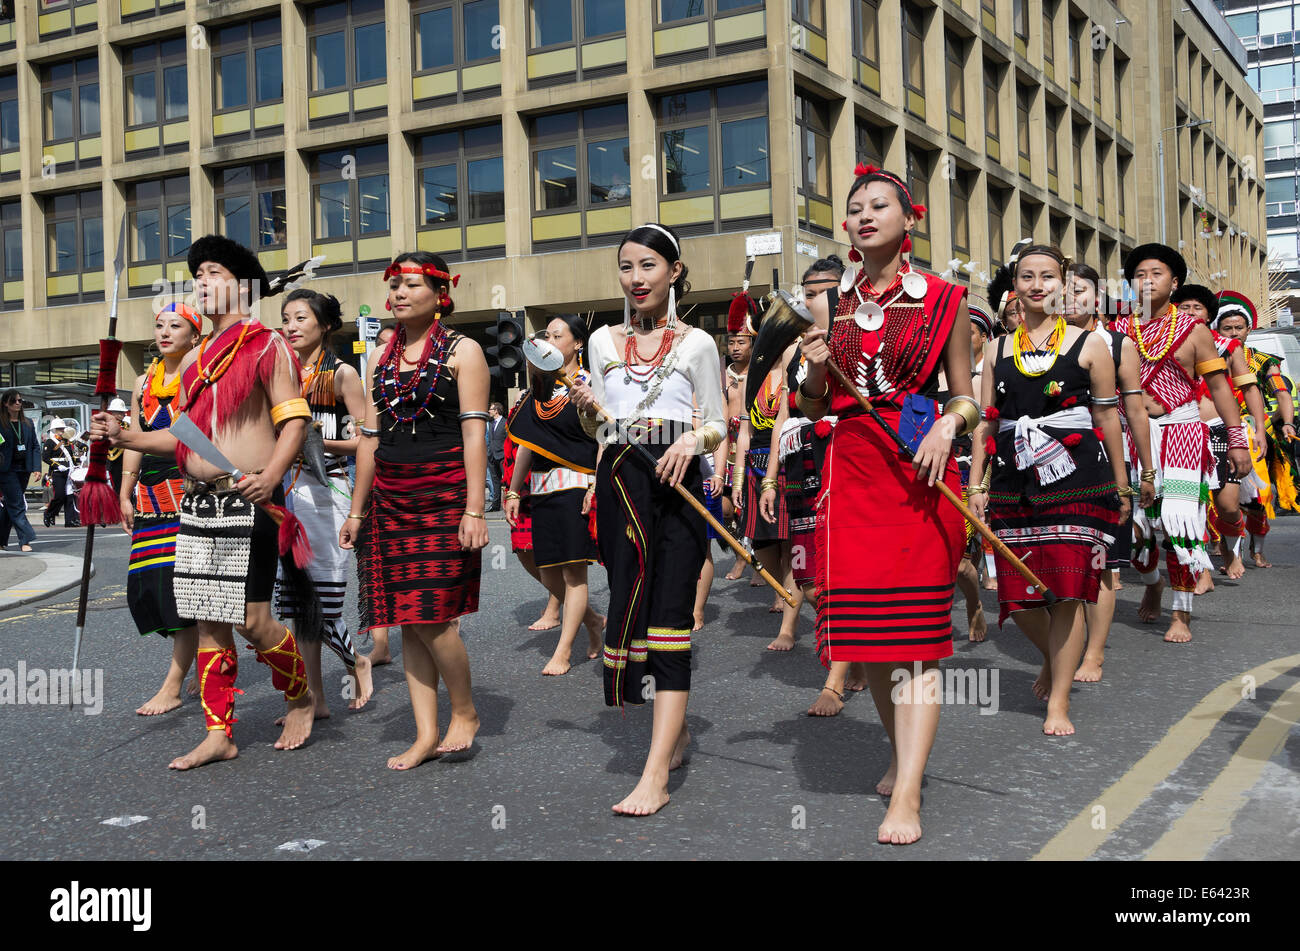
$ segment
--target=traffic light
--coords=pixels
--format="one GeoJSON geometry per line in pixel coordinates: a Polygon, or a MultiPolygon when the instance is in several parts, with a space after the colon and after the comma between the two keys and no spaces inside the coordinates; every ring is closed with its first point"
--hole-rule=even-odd
{"type": "Polygon", "coordinates": [[[486,353],[493,379],[506,388],[523,385],[521,380],[526,377],[526,359],[522,348],[525,334],[523,311],[499,311],[495,328],[489,328],[487,332],[496,339],[496,345],[487,347],[486,353]]]}

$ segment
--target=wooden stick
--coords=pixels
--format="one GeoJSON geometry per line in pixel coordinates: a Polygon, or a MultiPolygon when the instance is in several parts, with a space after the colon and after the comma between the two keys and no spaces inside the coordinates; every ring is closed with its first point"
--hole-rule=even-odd
{"type": "MultiPolygon", "coordinates": [[[[944,482],[941,473],[935,482],[935,487],[963,516],[1026,581],[1033,585],[1048,604],[1056,603],[1057,599],[1052,591],[1019,559],[1013,554],[1005,543],[982,521],[967,506],[944,482]]],[[[898,445],[909,460],[915,456],[912,450],[893,429],[886,424],[874,407],[848,378],[832,359],[826,363],[829,372],[839,383],[898,445]]]]}
{"type": "MultiPolygon", "coordinates": [[[[677,483],[673,487],[706,521],[714,530],[745,562],[749,564],[764,581],[775,590],[790,607],[798,609],[800,605],[793,595],[761,565],[753,554],[747,551],[744,547],[707,509],[684,485],[677,483]]],[[[629,444],[635,446],[653,466],[657,466],[658,462],[643,444],[629,440],[629,444]]],[[[618,422],[599,404],[594,405],[600,418],[620,429],[618,422]]],[[[562,374],[567,386],[576,385],[566,374],[562,374]]]]}

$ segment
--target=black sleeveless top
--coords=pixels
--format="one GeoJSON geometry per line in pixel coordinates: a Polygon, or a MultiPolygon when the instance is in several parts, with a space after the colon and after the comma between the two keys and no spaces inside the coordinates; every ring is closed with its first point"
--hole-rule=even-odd
{"type": "MultiPolygon", "coordinates": [[[[390,412],[381,412],[378,418],[380,433],[376,456],[377,461],[404,464],[432,462],[442,453],[464,449],[459,418],[460,407],[457,383],[446,365],[462,336],[452,333],[446,356],[434,381],[431,373],[423,379],[410,397],[397,405],[403,416],[408,416],[422,405],[431,385],[436,385],[436,390],[425,411],[420,413],[413,422],[398,423],[390,412]]],[[[383,368],[376,366],[371,393],[380,393],[380,374],[383,368]]],[[[415,369],[399,373],[401,383],[408,383],[415,369]]]]}
{"type": "MultiPolygon", "coordinates": [[[[1045,426],[1043,432],[1066,445],[1076,466],[1075,471],[1044,486],[1040,484],[1034,466],[1022,471],[1016,468],[1014,430],[997,431],[994,436],[997,448],[990,493],[991,500],[1006,502],[1022,496],[1034,504],[1055,505],[1077,499],[1115,491],[1112,472],[1100,440],[1089,423],[1086,429],[1074,429],[1045,426]]],[[[1078,363],[1090,331],[1081,332],[1068,351],[1060,353],[1051,368],[1041,375],[1028,378],[1018,370],[1007,345],[1014,339],[1010,335],[999,338],[994,372],[994,405],[998,414],[997,424],[1025,417],[1038,418],[1075,407],[1087,408],[1091,405],[1090,373],[1078,363]]]]}
{"type": "MultiPolygon", "coordinates": [[[[314,421],[320,423],[320,432],[322,440],[341,440],[345,438],[345,420],[350,414],[335,383],[335,375],[341,362],[336,353],[327,349],[305,395],[314,421]]],[[[344,457],[328,453],[324,454],[328,461],[340,460],[344,457]]]]}

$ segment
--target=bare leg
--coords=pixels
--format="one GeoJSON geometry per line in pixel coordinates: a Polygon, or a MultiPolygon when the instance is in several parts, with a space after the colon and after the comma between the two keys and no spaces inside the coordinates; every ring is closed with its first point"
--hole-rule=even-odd
{"type": "MultiPolygon", "coordinates": [[[[314,643],[299,641],[299,649],[304,661],[309,688],[315,701],[314,712],[315,719],[324,719],[329,717],[330,713],[326,699],[323,681],[320,642],[314,643]]],[[[278,726],[284,722],[284,717],[277,721],[278,726]]]]}
{"type": "MultiPolygon", "coordinates": [[[[546,631],[560,626],[561,621],[560,606],[560,598],[556,596],[555,592],[551,591],[546,605],[541,616],[527,628],[531,631],[546,631]]],[[[535,563],[533,552],[529,550],[516,552],[516,556],[520,563],[531,576],[545,587],[541,574],[535,563]]]]}
{"type": "MultiPolygon", "coordinates": [[[[781,578],[784,574],[782,544],[771,544],[756,550],[754,555],[760,566],[775,578],[781,578]]],[[[779,595],[774,595],[774,604],[769,609],[769,613],[782,613],[783,601],[779,595]]],[[[766,584],[755,570],[751,585],[756,586],[766,584]]],[[[791,647],[784,647],[774,648],[769,646],[769,649],[787,650],[791,647]]],[[[790,640],[793,646],[792,636],[790,640]]]]}
{"type": "Polygon", "coordinates": [[[970,558],[964,557],[960,560],[956,582],[965,600],[968,621],[969,641],[974,642],[983,642],[987,632],[987,623],[983,613],[978,586],[978,574],[970,558]]]}
{"type": "Polygon", "coordinates": [[[1048,631],[1050,622],[1047,610],[1042,607],[1015,612],[1012,617],[1017,624],[1043,656],[1043,663],[1039,674],[1032,687],[1034,695],[1040,700],[1047,700],[1050,696],[1053,679],[1052,656],[1050,650],[1048,631]]]}
{"type": "Polygon", "coordinates": [[[374,647],[368,658],[371,665],[375,667],[390,664],[392,659],[389,643],[389,636],[392,629],[387,627],[374,628],[371,633],[374,641],[374,647]]]}
{"type": "MultiPolygon", "coordinates": [[[[188,753],[169,762],[169,769],[186,770],[198,767],[211,762],[232,759],[238,755],[238,749],[231,738],[227,737],[223,730],[209,730],[199,745],[188,753]]],[[[197,647],[211,649],[229,649],[234,647],[232,625],[199,620],[197,634],[197,647]]]]}
{"type": "Polygon", "coordinates": [[[429,645],[431,625],[402,625],[403,665],[416,726],[416,738],[412,746],[402,753],[387,760],[389,769],[404,770],[412,768],[437,755],[436,751],[438,735],[437,714],[437,693],[439,672],[429,645]]]}
{"type": "Polygon", "coordinates": [[[169,668],[162,685],[156,695],[135,711],[138,715],[151,716],[166,713],[179,707],[182,703],[180,694],[185,676],[193,664],[198,643],[198,627],[188,627],[172,635],[173,648],[169,668]]]}
{"type": "Polygon", "coordinates": [[[451,718],[446,733],[436,752],[445,753],[469,749],[480,726],[479,719],[472,700],[470,668],[466,649],[459,633],[459,618],[443,625],[441,631],[434,634],[429,642],[430,650],[447,688],[451,705],[451,718]]]}
{"type": "MultiPolygon", "coordinates": [[[[778,651],[785,651],[793,648],[795,640],[799,615],[799,600],[793,608],[781,598],[782,621],[777,638],[767,645],[767,650],[778,651]]],[[[786,590],[794,592],[796,588],[794,581],[790,543],[782,542],[780,548],[781,553],[780,564],[783,573],[774,576],[781,578],[786,590]]]]}
{"type": "MultiPolygon", "coordinates": [[[[245,624],[235,629],[256,649],[263,652],[271,650],[281,643],[285,636],[286,628],[272,616],[269,602],[253,602],[247,604],[245,624]]],[[[316,708],[315,696],[309,688],[296,700],[288,701],[281,735],[274,745],[277,750],[290,750],[300,748],[310,736],[316,708]]],[[[304,645],[299,644],[300,655],[304,645]]]]}
{"type": "Polygon", "coordinates": [[[349,702],[349,710],[359,710],[365,707],[373,695],[373,671],[371,662],[367,657],[358,653],[354,653],[354,671],[349,675],[355,678],[353,686],[355,690],[354,695],[349,702]]]}
{"type": "MultiPolygon", "coordinates": [[[[925,768],[937,731],[940,712],[939,673],[937,661],[926,661],[921,666],[921,677],[914,676],[914,669],[902,668],[908,676],[898,686],[899,702],[894,704],[892,692],[885,697],[894,707],[894,753],[896,765],[896,779],[885,818],[878,830],[878,842],[893,844],[909,844],[918,840],[922,834],[920,819],[921,789],[925,768]]],[[[887,678],[894,684],[893,671],[897,664],[872,665],[868,667],[882,667],[887,678]]],[[[877,690],[873,679],[873,693],[877,690]]]]}
{"type": "Polygon", "coordinates": [[[587,613],[588,597],[587,568],[585,564],[540,568],[549,590],[561,585],[564,592],[561,636],[553,655],[542,671],[543,675],[554,676],[566,674],[571,666],[571,652],[579,627],[587,613]]]}
{"type": "Polygon", "coordinates": [[[715,572],[712,539],[708,543],[706,558],[697,583],[695,600],[693,612],[694,620],[692,632],[701,630],[704,624],[703,619],[703,611],[709,595],[715,572]]]}
{"type": "Polygon", "coordinates": [[[807,712],[810,716],[827,717],[836,716],[842,711],[844,703],[844,685],[849,666],[849,661],[836,661],[831,663],[824,686],[807,712]]]}
{"type": "Polygon", "coordinates": [[[1083,651],[1084,633],[1079,601],[1071,600],[1055,604],[1050,609],[1049,646],[1052,670],[1052,685],[1043,730],[1044,734],[1057,736],[1072,735],[1076,730],[1069,719],[1070,691],[1074,672],[1077,668],[1083,651]]]}
{"type": "Polygon", "coordinates": [[[891,745],[891,760],[886,772],[878,782],[875,789],[882,796],[892,795],[896,780],[898,768],[898,753],[895,732],[895,707],[891,694],[896,682],[891,679],[893,664],[864,664],[870,694],[878,714],[885,729],[891,745]]]}
{"type": "Polygon", "coordinates": [[[1171,622],[1164,638],[1165,642],[1178,643],[1185,643],[1190,641],[1192,637],[1190,626],[1191,617],[1190,612],[1175,609],[1171,614],[1171,622]]]}
{"type": "Polygon", "coordinates": [[[689,691],[655,691],[653,703],[653,723],[651,743],[641,778],[632,792],[623,800],[611,808],[616,814],[632,816],[643,816],[655,813],[670,801],[667,787],[668,775],[675,752],[679,756],[689,739],[685,716],[689,691]]]}
{"type": "Polygon", "coordinates": [[[1105,646],[1112,624],[1115,607],[1115,577],[1113,572],[1103,570],[1097,603],[1083,605],[1087,631],[1087,644],[1083,660],[1074,676],[1075,682],[1097,682],[1101,679],[1105,653],[1105,646]]]}

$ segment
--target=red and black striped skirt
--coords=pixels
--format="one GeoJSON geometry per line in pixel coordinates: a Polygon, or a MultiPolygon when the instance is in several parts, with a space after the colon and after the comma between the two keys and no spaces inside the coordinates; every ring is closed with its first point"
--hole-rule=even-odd
{"type": "MultiPolygon", "coordinates": [[[[965,545],[963,518],[936,490],[916,478],[915,471],[870,416],[841,417],[834,430],[822,479],[823,497],[817,515],[817,580],[819,592],[816,634],[819,658],[826,667],[835,661],[904,663],[939,659],[952,655],[951,613],[958,564],[965,545]]],[[[956,460],[950,457],[944,481],[955,493],[961,490],[956,460]]],[[[898,411],[883,406],[879,411],[890,426],[897,427],[898,411]]]]}
{"type": "Polygon", "coordinates": [[[478,610],[481,553],[462,550],[457,533],[466,507],[466,479],[461,448],[439,453],[432,461],[415,464],[399,464],[377,460],[369,511],[358,546],[357,568],[361,595],[359,607],[361,631],[387,626],[441,623],[478,610]]]}

